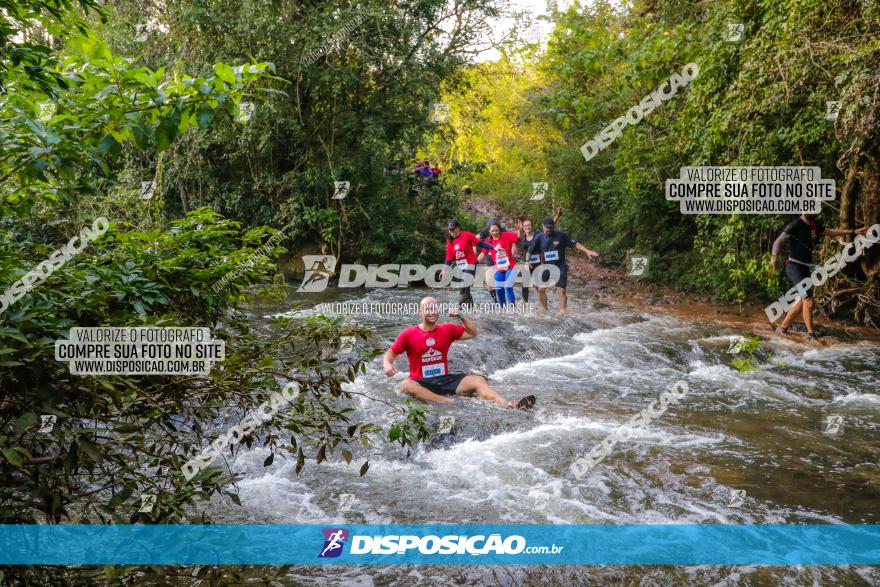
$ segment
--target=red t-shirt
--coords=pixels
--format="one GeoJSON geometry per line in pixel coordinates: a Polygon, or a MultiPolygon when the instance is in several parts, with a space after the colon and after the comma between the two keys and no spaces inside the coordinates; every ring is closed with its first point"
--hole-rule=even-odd
{"type": "Polygon", "coordinates": [[[407,328],[399,335],[390,348],[394,353],[399,354],[406,352],[410,370],[409,375],[410,379],[416,380],[448,374],[447,354],[452,342],[459,339],[465,330],[463,326],[449,323],[438,324],[434,330],[425,331],[418,325],[407,328]]]}
{"type": "Polygon", "coordinates": [[[490,236],[486,241],[494,249],[488,252],[493,260],[496,270],[501,271],[512,269],[516,262],[513,257],[512,246],[518,242],[520,236],[515,232],[502,232],[498,239],[494,239],[490,236]],[[503,251],[495,251],[494,247],[501,245],[503,251]]]}
{"type": "Polygon", "coordinates": [[[474,246],[478,246],[480,242],[477,236],[470,232],[462,231],[455,239],[447,239],[446,250],[446,262],[453,261],[455,266],[475,265],[477,262],[477,257],[474,251],[474,246]]]}

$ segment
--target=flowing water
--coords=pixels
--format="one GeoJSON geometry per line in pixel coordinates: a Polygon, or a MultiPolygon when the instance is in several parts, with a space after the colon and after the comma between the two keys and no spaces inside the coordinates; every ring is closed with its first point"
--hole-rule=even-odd
{"type": "MultiPolygon", "coordinates": [[[[310,462],[298,477],[290,460],[264,467],[265,449],[243,450],[233,466],[246,477],[239,485],[242,507],[218,500],[211,511],[218,522],[296,524],[391,523],[523,523],[548,524],[699,523],[880,523],[880,368],[880,345],[857,342],[815,348],[774,337],[764,341],[754,362],[758,370],[741,371],[731,366],[731,340],[744,333],[721,321],[587,301],[571,301],[569,327],[558,314],[477,317],[480,334],[475,340],[454,343],[450,355],[450,371],[481,371],[508,399],[534,393],[539,401],[533,413],[514,412],[474,399],[460,399],[449,405],[432,406],[431,423],[449,415],[455,418],[451,432],[437,435],[408,455],[396,445],[388,444],[371,453],[369,474],[360,478],[356,459],[350,467],[338,459],[318,465],[310,462]],[[627,442],[617,443],[607,458],[578,481],[569,466],[681,378],[688,382],[689,393],[627,442]],[[523,358],[532,349],[540,349],[538,359],[523,358]]],[[[295,567],[288,584],[414,585],[423,583],[456,585],[619,584],[880,585],[880,571],[875,567],[728,567],[706,566],[672,567],[438,566],[424,567],[295,567]]],[[[331,291],[320,299],[294,294],[285,303],[252,307],[256,320],[300,306],[306,315],[321,301],[417,302],[428,290],[331,291]]],[[[350,388],[393,403],[404,402],[396,386],[403,375],[387,379],[378,357],[350,388]]],[[[412,316],[361,316],[356,319],[373,327],[373,344],[386,348],[402,328],[417,322],[412,316]]],[[[384,424],[400,417],[387,405],[354,395],[359,418],[384,424]]],[[[405,373],[405,357],[399,358],[398,369],[405,373]]],[[[453,300],[448,290],[439,301],[453,300]]],[[[490,300],[479,291],[477,302],[490,300]]]]}

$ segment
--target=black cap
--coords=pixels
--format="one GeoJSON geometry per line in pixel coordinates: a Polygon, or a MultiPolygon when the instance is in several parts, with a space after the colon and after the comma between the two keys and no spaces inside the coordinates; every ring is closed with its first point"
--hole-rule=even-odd
{"type": "Polygon", "coordinates": [[[542,222],[543,226],[549,227],[553,227],[555,225],[555,221],[550,217],[546,217],[542,222]]]}
{"type": "Polygon", "coordinates": [[[448,221],[447,227],[448,231],[456,228],[460,228],[460,224],[457,220],[453,219],[448,221]]]}

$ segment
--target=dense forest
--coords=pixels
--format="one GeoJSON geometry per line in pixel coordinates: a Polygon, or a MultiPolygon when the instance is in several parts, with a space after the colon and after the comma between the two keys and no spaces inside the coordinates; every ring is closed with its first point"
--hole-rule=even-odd
{"type": "MultiPolygon", "coordinates": [[[[633,251],[652,255],[652,279],[730,302],[767,302],[788,288],[769,266],[770,245],[789,218],[757,215],[682,215],[663,195],[664,182],[686,165],[812,165],[837,182],[838,197],[822,211],[827,225],[849,228],[880,223],[880,5],[872,0],[598,1],[553,12],[553,30],[547,45],[502,42],[499,62],[475,63],[476,48],[504,8],[493,0],[408,0],[323,3],[284,0],[200,1],[4,0],[0,14],[0,289],[5,291],[96,219],[107,218],[110,229],[0,314],[0,503],[5,523],[172,523],[204,520],[199,505],[219,494],[237,500],[232,472],[212,467],[189,482],[180,475],[181,455],[193,453],[214,432],[198,424],[255,408],[277,388],[279,378],[292,377],[303,385],[294,411],[275,420],[259,441],[297,461],[297,472],[308,463],[341,458],[367,474],[371,439],[388,438],[410,446],[423,434],[424,409],[398,405],[399,421],[387,429],[351,419],[344,388],[382,348],[340,371],[322,349],[351,334],[367,341],[369,333],[332,318],[279,319],[281,338],[259,338],[242,310],[257,297],[284,297],[284,274],[303,253],[322,251],[349,262],[440,262],[447,218],[458,217],[470,229],[483,222],[461,210],[464,187],[515,215],[539,218],[558,205],[565,208],[562,226],[615,265],[633,251]],[[167,376],[74,378],[54,357],[53,343],[75,326],[206,325],[226,343],[225,368],[199,380],[167,376]],[[700,65],[697,78],[588,162],[579,147],[691,61],[700,65]],[[43,413],[67,422],[51,435],[34,434],[43,413]],[[411,170],[424,157],[443,170],[428,181],[411,170]],[[152,514],[139,513],[133,504],[145,491],[159,496],[152,514]],[[536,180],[549,183],[548,200],[530,201],[530,188],[536,180]],[[247,270],[220,292],[210,286],[242,265],[247,270]],[[270,254],[247,262],[263,243],[283,229],[270,254]],[[744,24],[742,40],[732,42],[726,37],[731,21],[744,24]],[[346,199],[334,199],[334,181],[351,185],[346,199]],[[837,118],[826,117],[829,100],[841,103],[837,118]],[[449,104],[449,117],[432,116],[437,104],[449,104]]],[[[880,251],[874,248],[820,291],[819,308],[836,319],[880,326],[880,251]]],[[[186,571],[106,569],[108,575],[186,571]]]]}
{"type": "MultiPolygon", "coordinates": [[[[833,1],[763,2],[759,1],[687,2],[635,1],[624,8],[614,2],[597,2],[558,13],[547,51],[534,46],[501,61],[472,67],[444,89],[444,100],[452,103],[450,125],[433,138],[431,148],[442,160],[487,171],[466,180],[477,192],[499,199],[515,216],[524,213],[536,218],[557,204],[569,209],[565,226],[615,262],[622,262],[628,251],[651,254],[651,278],[708,293],[723,301],[743,302],[776,298],[784,285],[769,267],[769,247],[790,217],[755,215],[681,215],[676,204],[664,199],[664,180],[678,177],[680,167],[702,165],[755,166],[817,166],[837,184],[838,198],[822,207],[826,224],[850,229],[880,222],[880,177],[877,166],[880,101],[880,5],[867,1],[833,1]],[[627,127],[612,145],[587,161],[578,148],[689,62],[699,65],[699,76],[637,125],[627,127]],[[531,182],[548,182],[551,204],[530,202],[531,182]],[[743,25],[736,41],[728,39],[729,25],[743,25]],[[829,102],[839,102],[837,118],[826,117],[829,102]]],[[[880,326],[877,279],[880,268],[880,251],[873,250],[820,293],[819,305],[829,316],[880,326]]]]}

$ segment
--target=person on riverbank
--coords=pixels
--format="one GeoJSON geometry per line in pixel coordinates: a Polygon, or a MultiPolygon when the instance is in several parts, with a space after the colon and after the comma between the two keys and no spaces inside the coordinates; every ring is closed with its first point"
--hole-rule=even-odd
{"type": "MultiPolygon", "coordinates": [[[[524,217],[520,217],[517,222],[517,230],[519,234],[519,238],[517,244],[520,254],[518,261],[527,265],[531,274],[540,263],[540,256],[536,254],[530,255],[528,250],[535,235],[532,221],[524,217]]],[[[529,287],[524,279],[521,286],[521,291],[523,303],[529,303],[529,287]]],[[[556,209],[553,219],[556,223],[562,215],[564,209],[560,207],[556,209]]]]}
{"type": "MultiPolygon", "coordinates": [[[[772,245],[770,266],[773,270],[777,270],[777,257],[785,243],[790,242],[790,253],[785,265],[785,274],[795,287],[805,278],[809,278],[814,267],[812,263],[813,250],[823,238],[866,234],[868,227],[847,230],[837,229],[826,229],[816,214],[803,214],[788,224],[772,245]]],[[[812,283],[803,297],[798,296],[775,332],[787,336],[790,325],[801,312],[809,341],[816,341],[813,323],[813,298],[812,283]]]]}
{"type": "MultiPolygon", "coordinates": [[[[559,301],[560,314],[567,314],[567,296],[566,292],[568,267],[565,258],[566,248],[571,247],[576,248],[591,257],[597,257],[598,253],[587,248],[579,243],[564,232],[556,231],[554,219],[547,217],[543,222],[543,232],[537,235],[532,241],[528,251],[529,256],[539,253],[542,264],[554,265],[559,268],[560,275],[555,285],[559,301]]],[[[544,310],[548,310],[547,293],[547,287],[538,287],[538,291],[540,304],[544,310]]]]}
{"type": "MultiPolygon", "coordinates": [[[[472,281],[478,261],[476,251],[482,249],[492,249],[489,245],[483,243],[475,234],[461,229],[460,223],[453,218],[447,225],[448,234],[445,259],[446,265],[470,275],[472,281]]],[[[473,307],[474,302],[471,291],[470,286],[459,285],[459,303],[463,308],[473,307]]]]}
{"type": "Polygon", "coordinates": [[[467,316],[452,310],[448,316],[460,318],[462,325],[448,323],[438,324],[440,304],[432,297],[424,297],[419,305],[420,324],[404,329],[383,356],[383,371],[389,378],[398,373],[394,365],[395,361],[401,354],[406,353],[409,366],[409,377],[400,384],[400,390],[405,394],[424,401],[435,403],[448,403],[457,395],[474,393],[481,399],[492,401],[501,406],[525,409],[533,407],[536,401],[533,395],[526,396],[518,400],[508,400],[488,384],[486,378],[480,375],[448,372],[447,354],[451,345],[455,340],[468,340],[477,337],[476,324],[467,316]]]}
{"type": "MultiPolygon", "coordinates": [[[[484,242],[491,247],[487,255],[492,258],[494,269],[494,281],[497,300],[502,306],[515,304],[515,295],[514,284],[518,270],[516,266],[516,252],[519,235],[515,232],[509,231],[502,231],[500,225],[497,221],[489,225],[489,236],[484,242]]],[[[486,256],[487,252],[481,252],[479,259],[486,256]]]]}

